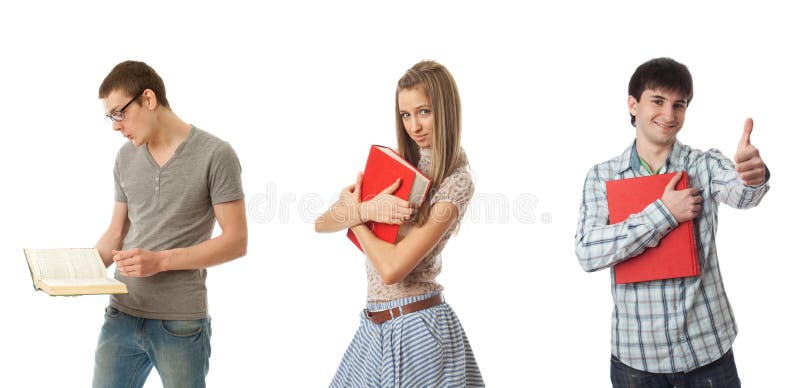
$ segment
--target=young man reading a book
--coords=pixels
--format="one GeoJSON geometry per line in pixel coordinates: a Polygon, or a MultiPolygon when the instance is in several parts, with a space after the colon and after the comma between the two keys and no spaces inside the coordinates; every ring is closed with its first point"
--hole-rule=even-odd
{"type": "Polygon", "coordinates": [[[612,316],[611,361],[611,379],[614,387],[698,387],[703,386],[736,387],[740,386],[731,348],[738,330],[723,287],[714,240],[717,226],[717,210],[720,202],[738,208],[749,208],[757,205],[768,190],[769,173],[757,150],[749,141],[754,122],[746,120],[733,162],[714,149],[705,152],[688,147],[676,139],[683,125],[686,112],[693,95],[692,78],[686,66],[668,58],[657,58],[646,62],[637,68],[629,83],[628,107],[632,124],[636,129],[635,141],[619,156],[594,166],[586,177],[576,236],[576,254],[583,270],[594,271],[610,267],[614,308],[612,316]],[[682,222],[694,222],[700,276],[665,279],[615,285],[614,266],[658,245],[659,241],[682,222]],[[676,174],[665,188],[661,197],[622,222],[610,225],[606,187],[607,181],[680,171],[689,172],[689,188],[675,190],[680,174],[676,174]]]}
{"type": "Polygon", "coordinates": [[[209,366],[210,332],[205,281],[206,268],[244,256],[247,244],[247,229],[239,160],[229,144],[183,121],[170,109],[162,79],[144,62],[125,61],[115,66],[101,84],[99,94],[112,127],[130,141],[120,148],[114,167],[115,201],[111,223],[96,245],[105,265],[116,264],[115,278],[127,284],[128,294],[112,295],[97,345],[93,387],[142,387],[153,366],[157,370],[165,387],[204,387],[209,366]],[[222,234],[210,239],[215,221],[219,223],[222,234]]]}

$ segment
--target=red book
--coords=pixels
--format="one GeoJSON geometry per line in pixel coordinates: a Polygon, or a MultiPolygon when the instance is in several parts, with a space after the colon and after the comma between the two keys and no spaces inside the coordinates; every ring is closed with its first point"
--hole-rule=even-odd
{"type": "MultiPolygon", "coordinates": [[[[661,239],[657,246],[646,249],[639,255],[615,265],[614,268],[616,284],[631,283],[694,276],[699,276],[699,269],[693,222],[689,220],[682,223],[661,239]]],[[[667,185],[676,173],[669,173],[610,181],[606,182],[610,225],[621,222],[630,215],[638,213],[662,196],[667,185]]],[[[677,172],[682,175],[676,186],[676,190],[686,189],[688,185],[688,174],[684,172],[677,172]]]]}
{"type": "MultiPolygon", "coordinates": [[[[362,202],[372,199],[392,184],[399,178],[401,179],[400,186],[392,195],[408,201],[414,206],[419,206],[424,200],[430,185],[430,179],[391,148],[376,145],[372,145],[368,157],[362,176],[361,197],[362,202]]],[[[406,234],[409,224],[395,225],[372,222],[367,222],[366,226],[379,238],[390,243],[395,243],[399,234],[406,234]]],[[[363,250],[353,230],[347,230],[347,236],[359,249],[363,250]]]]}

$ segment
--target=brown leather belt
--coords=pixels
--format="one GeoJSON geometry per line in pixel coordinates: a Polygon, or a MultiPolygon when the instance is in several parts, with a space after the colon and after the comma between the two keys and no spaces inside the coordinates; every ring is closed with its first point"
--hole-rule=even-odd
{"type": "Polygon", "coordinates": [[[375,324],[380,324],[403,315],[426,309],[443,303],[443,299],[441,295],[437,295],[426,299],[414,302],[387,310],[371,312],[366,309],[364,311],[365,315],[375,324]]]}

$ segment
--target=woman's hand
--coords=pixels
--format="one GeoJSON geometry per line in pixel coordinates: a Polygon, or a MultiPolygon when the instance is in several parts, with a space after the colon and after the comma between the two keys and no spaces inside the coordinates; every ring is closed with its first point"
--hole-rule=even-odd
{"type": "Polygon", "coordinates": [[[359,172],[355,183],[346,187],[341,191],[340,196],[340,202],[345,205],[349,208],[353,208],[357,209],[358,206],[361,201],[361,186],[363,175],[361,172],[359,172]]]}
{"type": "Polygon", "coordinates": [[[400,187],[401,180],[397,179],[394,183],[382,191],[372,199],[364,202],[360,202],[361,194],[361,187],[363,175],[359,173],[355,184],[347,187],[342,191],[340,199],[357,205],[358,212],[361,222],[373,221],[388,224],[401,224],[411,219],[415,211],[408,202],[392,194],[400,187]]]}
{"type": "Polygon", "coordinates": [[[365,202],[361,202],[361,187],[363,175],[359,172],[356,182],[341,191],[339,200],[324,213],[318,217],[315,223],[315,231],[322,233],[328,233],[350,228],[371,221],[390,224],[401,224],[411,219],[415,211],[407,202],[391,194],[400,187],[400,179],[373,198],[365,202]]]}

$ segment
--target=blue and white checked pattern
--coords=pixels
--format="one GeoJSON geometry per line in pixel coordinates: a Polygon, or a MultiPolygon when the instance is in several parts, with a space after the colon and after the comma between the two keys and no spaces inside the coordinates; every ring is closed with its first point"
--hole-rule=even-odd
{"type": "MultiPolygon", "coordinates": [[[[347,350],[330,386],[337,387],[484,387],[483,380],[468,340],[458,319],[449,304],[444,303],[427,309],[401,316],[381,324],[375,324],[362,313],[360,326],[347,350]]],[[[367,308],[371,311],[385,310],[428,298],[439,293],[427,294],[385,302],[368,303],[367,308]]]]}
{"type": "Polygon", "coordinates": [[[647,175],[635,151],[635,143],[620,156],[593,167],[586,177],[576,236],[576,254],[583,270],[595,271],[610,267],[612,296],[615,304],[612,316],[611,338],[612,354],[635,369],[656,373],[672,373],[689,371],[717,360],[730,349],[737,333],[736,323],[723,286],[715,245],[718,205],[724,203],[736,208],[749,208],[757,205],[769,188],[768,184],[753,187],[745,186],[736,173],[734,164],[715,149],[703,152],[676,142],[667,159],[666,172],[689,171],[690,186],[700,188],[703,199],[703,213],[694,220],[695,234],[701,269],[701,276],[615,285],[613,265],[642,253],[646,248],[656,246],[661,238],[677,226],[677,222],[660,199],[621,223],[609,225],[605,181],[647,175]]]}

